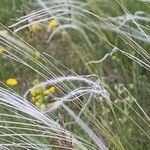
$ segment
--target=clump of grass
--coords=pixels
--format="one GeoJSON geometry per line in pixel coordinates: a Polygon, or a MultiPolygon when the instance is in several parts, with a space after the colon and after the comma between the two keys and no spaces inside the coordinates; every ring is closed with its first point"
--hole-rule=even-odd
{"type": "MultiPolygon", "coordinates": [[[[7,149],[11,149],[11,146],[18,147],[24,149],[90,149],[116,149],[120,150],[129,149],[148,149],[150,136],[148,132],[150,120],[146,109],[142,107],[139,100],[141,100],[137,94],[141,89],[137,83],[141,84],[143,82],[135,80],[141,78],[147,81],[145,78],[146,74],[142,75],[135,63],[139,64],[144,72],[149,74],[150,64],[150,59],[148,50],[149,40],[149,15],[145,7],[144,2],[137,2],[135,8],[130,9],[130,3],[127,1],[122,2],[118,1],[62,1],[55,0],[51,2],[38,0],[33,2],[33,8],[35,11],[20,17],[18,22],[9,26],[12,31],[1,23],[1,30],[7,30],[7,34],[0,33],[0,43],[3,48],[2,57],[14,60],[19,63],[14,67],[19,67],[21,64],[27,67],[30,74],[27,73],[28,78],[33,78],[38,75],[41,81],[40,83],[32,87],[29,81],[25,94],[18,96],[21,92],[15,91],[11,92],[4,88],[0,88],[0,107],[2,107],[0,116],[1,118],[1,148],[7,149]],[[44,96],[42,101],[50,104],[43,111],[33,105],[30,94],[33,90],[46,89],[50,86],[55,86],[57,92],[46,95],[48,100],[49,96],[51,101],[46,101],[44,96]],[[55,45],[60,38],[69,45],[66,46],[71,51],[69,56],[60,57],[62,62],[56,60],[50,52],[54,52],[50,47],[55,45]],[[28,43],[31,39],[38,42],[35,49],[28,43]],[[20,33],[24,39],[26,34],[32,37],[29,39],[22,40],[20,33]],[[38,51],[38,45],[44,46],[44,49],[38,51]],[[81,76],[71,70],[72,68],[80,72],[81,76]],[[66,61],[70,65],[70,69],[65,66],[66,61]],[[55,20],[55,27],[49,23],[55,20]],[[58,118],[60,113],[65,118],[58,118]],[[134,79],[130,78],[132,70],[134,79]],[[127,85],[132,85],[127,91],[127,85]],[[107,76],[99,78],[102,74],[107,76]],[[49,25],[52,27],[47,31],[49,25]],[[73,61],[76,55],[76,62],[73,61]],[[113,69],[114,65],[118,70],[113,69]],[[142,7],[137,7],[139,3],[142,7]],[[110,12],[106,11],[110,7],[110,12]],[[74,63],[79,65],[74,67],[74,63]],[[136,96],[136,100],[131,93],[136,96]],[[44,50],[46,47],[49,51],[44,50]],[[111,58],[114,62],[110,62],[111,58]],[[139,75],[135,75],[138,71],[139,75]],[[40,38],[44,39],[42,42],[40,38]]],[[[55,56],[60,55],[55,50],[55,56]]],[[[60,45],[60,49],[65,50],[60,45]]],[[[144,104],[147,102],[142,99],[144,104]]]]}

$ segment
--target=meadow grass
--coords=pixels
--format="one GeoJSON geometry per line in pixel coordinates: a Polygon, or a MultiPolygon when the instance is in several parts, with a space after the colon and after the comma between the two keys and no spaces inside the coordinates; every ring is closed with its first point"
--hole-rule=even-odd
{"type": "Polygon", "coordinates": [[[73,149],[94,150],[98,149],[105,150],[109,149],[116,150],[148,150],[150,146],[150,129],[149,106],[150,86],[149,81],[150,59],[149,48],[150,40],[150,30],[149,1],[125,0],[108,0],[104,1],[90,0],[40,0],[22,1],[18,0],[6,1],[2,0],[0,3],[0,16],[1,20],[0,27],[0,64],[0,78],[1,82],[0,93],[0,149],[57,149],[73,149]],[[5,81],[11,78],[11,84],[5,81]],[[18,81],[15,84],[14,80],[18,81]]]}

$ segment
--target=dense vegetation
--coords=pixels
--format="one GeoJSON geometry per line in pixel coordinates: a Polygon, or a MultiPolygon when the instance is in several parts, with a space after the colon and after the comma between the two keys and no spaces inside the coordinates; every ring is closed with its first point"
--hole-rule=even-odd
{"type": "Polygon", "coordinates": [[[42,150],[56,149],[70,150],[68,149],[88,150],[106,149],[119,150],[148,150],[150,146],[150,108],[149,110],[150,87],[150,2],[145,0],[31,0],[27,1],[19,0],[1,0],[0,3],[0,105],[0,149],[4,150],[37,149],[42,150]]]}

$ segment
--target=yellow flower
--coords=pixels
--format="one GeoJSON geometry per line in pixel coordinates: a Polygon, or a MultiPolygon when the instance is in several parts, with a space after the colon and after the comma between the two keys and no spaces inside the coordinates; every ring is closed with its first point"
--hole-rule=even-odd
{"type": "Polygon", "coordinates": [[[11,78],[6,80],[6,84],[10,86],[13,86],[18,84],[18,82],[15,78],[11,78]]]}
{"type": "Polygon", "coordinates": [[[41,95],[37,95],[39,96],[36,96],[37,101],[41,103],[43,103],[44,97],[41,95]]]}
{"type": "Polygon", "coordinates": [[[0,54],[2,54],[3,53],[5,49],[4,48],[0,46],[0,54]]]}
{"type": "Polygon", "coordinates": [[[36,90],[34,89],[31,90],[31,94],[34,98],[36,95],[36,90]]]}
{"type": "Polygon", "coordinates": [[[58,25],[58,23],[56,19],[52,19],[49,23],[50,26],[53,27],[57,27],[58,25]]]}
{"type": "Polygon", "coordinates": [[[55,93],[55,87],[53,86],[48,89],[50,93],[53,93],[51,94],[55,93]]]}
{"type": "Polygon", "coordinates": [[[39,108],[41,104],[39,101],[36,101],[35,103],[35,107],[36,106],[39,108]]]}
{"type": "Polygon", "coordinates": [[[8,31],[6,30],[0,30],[0,34],[5,36],[8,35],[8,31]]]}
{"type": "Polygon", "coordinates": [[[38,31],[42,29],[41,25],[39,23],[35,23],[33,24],[29,27],[31,31],[38,31]]]}
{"type": "Polygon", "coordinates": [[[41,104],[39,108],[42,110],[45,110],[46,108],[46,104],[41,104]]]}
{"type": "Polygon", "coordinates": [[[58,25],[58,21],[56,19],[52,19],[49,23],[47,27],[47,31],[50,32],[52,28],[59,26],[58,25]]]}
{"type": "Polygon", "coordinates": [[[33,95],[32,97],[32,101],[35,102],[36,100],[36,99],[33,95]]]}

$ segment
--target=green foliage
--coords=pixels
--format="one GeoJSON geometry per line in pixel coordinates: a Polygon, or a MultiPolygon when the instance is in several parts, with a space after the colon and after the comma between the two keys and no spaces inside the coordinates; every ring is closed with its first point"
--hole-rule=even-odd
{"type": "MultiPolygon", "coordinates": [[[[91,147],[96,150],[100,148],[96,141],[96,136],[108,149],[129,150],[147,150],[150,146],[150,121],[149,117],[150,113],[149,107],[150,87],[149,81],[150,61],[150,28],[150,21],[149,2],[145,2],[134,0],[131,1],[127,0],[122,1],[112,0],[101,1],[93,0],[79,0],[69,1],[61,4],[57,1],[40,0],[27,2],[18,0],[7,1],[3,0],[0,3],[0,10],[1,30],[6,30],[10,29],[8,35],[0,35],[0,43],[6,50],[0,54],[0,76],[1,86],[10,89],[19,95],[24,94],[28,89],[39,84],[43,81],[50,81],[53,79],[59,80],[60,76],[68,76],[68,83],[64,82],[60,82],[57,86],[51,85],[35,89],[25,97],[36,110],[52,118],[61,126],[60,130],[64,132],[55,131],[49,136],[44,135],[39,137],[26,138],[34,143],[42,143],[49,148],[60,149],[64,147],[72,149],[91,149],[91,147]],[[49,112],[49,109],[55,105],[53,98],[57,98],[59,100],[86,88],[86,83],[81,83],[80,78],[74,81],[69,81],[69,76],[79,75],[94,75],[92,79],[96,84],[98,81],[97,77],[101,78],[102,84],[110,94],[110,102],[103,96],[95,95],[91,92],[89,95],[80,93],[66,101],[58,109],[49,112]],[[17,85],[12,87],[5,84],[7,79],[14,77],[19,81],[17,85]],[[71,143],[72,138],[67,131],[77,138],[78,143],[71,143]],[[93,138],[88,135],[88,128],[92,130],[93,138]],[[55,92],[49,92],[51,87],[57,88],[55,92]],[[55,23],[54,27],[50,27],[52,19],[55,23]],[[59,137],[59,133],[65,139],[64,141],[59,137]],[[35,13],[31,19],[30,13],[35,13]],[[39,83],[33,83],[37,78],[39,83]],[[25,20],[20,17],[24,15],[25,20]],[[67,142],[68,134],[70,138],[67,142]],[[40,10],[44,12],[37,12],[40,10]],[[17,32],[15,36],[14,32],[17,32]]],[[[0,120],[6,120],[6,122],[0,121],[0,126],[4,127],[0,131],[2,134],[8,132],[8,136],[4,136],[3,140],[0,144],[4,144],[7,140],[18,144],[21,139],[19,135],[23,133],[36,135],[43,134],[41,127],[45,127],[45,124],[34,128],[33,124],[35,120],[34,116],[25,116],[32,120],[26,120],[15,118],[15,110],[18,113],[15,109],[11,112],[11,107],[7,109],[1,104],[0,105],[0,111],[4,116],[0,116],[0,120]],[[25,128],[29,129],[28,123],[31,122],[32,129],[20,131],[18,126],[12,131],[19,134],[13,141],[10,137],[8,131],[5,127],[11,127],[7,122],[21,122],[25,124],[25,128]],[[5,115],[13,113],[11,119],[5,115]]],[[[22,116],[27,114],[22,110],[22,116]]],[[[48,130],[44,128],[44,133],[48,130]]],[[[28,149],[35,148],[31,146],[28,149]]]]}

